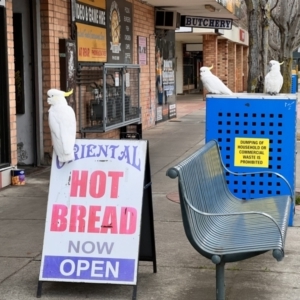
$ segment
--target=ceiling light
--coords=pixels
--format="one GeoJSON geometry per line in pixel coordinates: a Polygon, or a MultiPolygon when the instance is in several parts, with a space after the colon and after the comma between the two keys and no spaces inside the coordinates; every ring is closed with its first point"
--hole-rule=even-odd
{"type": "Polygon", "coordinates": [[[216,10],[214,6],[209,4],[205,4],[205,9],[206,9],[211,12],[215,12],[215,10],[216,10]]]}

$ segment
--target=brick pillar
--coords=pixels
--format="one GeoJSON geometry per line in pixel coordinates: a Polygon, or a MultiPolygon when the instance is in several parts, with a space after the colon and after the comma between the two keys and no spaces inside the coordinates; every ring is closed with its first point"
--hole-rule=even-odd
{"type": "Polygon", "coordinates": [[[11,160],[11,165],[13,166],[17,165],[17,124],[16,120],[15,87],[15,73],[13,39],[13,25],[12,21],[13,15],[13,5],[12,0],[6,0],[6,13],[7,35],[7,42],[8,64],[8,83],[9,105],[9,111],[10,133],[10,138],[11,160]]]}
{"type": "Polygon", "coordinates": [[[212,65],[215,67],[212,70],[212,71],[216,76],[217,70],[217,55],[218,49],[217,36],[215,35],[204,35],[203,38],[203,65],[209,67],[212,65]]]}
{"type": "Polygon", "coordinates": [[[228,85],[229,89],[233,92],[235,92],[237,91],[236,84],[236,44],[231,42],[228,42],[228,72],[230,75],[228,78],[228,85]]]}
{"type": "Polygon", "coordinates": [[[70,23],[69,6],[66,0],[61,1],[51,0],[40,0],[41,24],[42,46],[42,71],[43,93],[43,130],[44,152],[49,154],[52,158],[52,143],[48,121],[48,114],[49,106],[47,102],[47,91],[52,88],[60,89],[60,80],[59,57],[59,39],[67,39],[70,35],[70,23]]]}
{"type": "Polygon", "coordinates": [[[244,87],[244,91],[247,91],[247,87],[248,73],[248,47],[244,46],[243,49],[243,71],[244,77],[243,75],[244,87]]]}
{"type": "Polygon", "coordinates": [[[237,84],[236,86],[237,92],[242,92],[243,90],[243,53],[243,46],[241,45],[236,45],[236,78],[237,84]]]}
{"type": "Polygon", "coordinates": [[[228,41],[226,40],[218,40],[218,51],[217,56],[218,59],[217,68],[218,66],[217,71],[218,76],[224,83],[224,84],[228,86],[228,41]]]}
{"type": "MultiPolygon", "coordinates": [[[[217,63],[218,55],[217,57],[218,49],[217,36],[215,35],[204,35],[203,38],[203,66],[211,67],[213,64],[213,69],[211,70],[216,76],[217,74],[217,63]]],[[[207,90],[203,89],[203,97],[204,101],[207,93],[207,90]]]]}

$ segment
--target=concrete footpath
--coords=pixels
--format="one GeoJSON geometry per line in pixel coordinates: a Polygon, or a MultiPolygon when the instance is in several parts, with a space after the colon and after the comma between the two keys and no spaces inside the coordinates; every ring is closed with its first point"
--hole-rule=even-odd
{"type": "MultiPolygon", "coordinates": [[[[139,266],[137,300],[215,300],[215,266],[211,261],[204,258],[195,251],[186,238],[183,228],[177,194],[177,181],[166,177],[166,170],[193,152],[204,144],[205,132],[205,104],[198,95],[180,96],[178,102],[179,118],[165,122],[143,132],[143,138],[149,141],[152,179],[156,249],[158,272],[154,275],[151,263],[141,262],[139,266]]],[[[0,300],[35,300],[40,267],[50,172],[49,166],[28,174],[26,185],[18,187],[12,186],[0,190],[0,300]]],[[[225,276],[226,280],[226,295],[228,300],[296,300],[300,298],[300,210],[296,209],[294,227],[289,227],[286,243],[285,259],[279,263],[273,258],[271,252],[237,263],[227,264],[225,276]]],[[[47,282],[43,284],[42,299],[71,300],[77,299],[130,300],[132,295],[132,287],[128,286],[95,284],[47,282]]],[[[296,189],[300,191],[300,181],[297,175],[296,189]]],[[[297,169],[300,173],[299,163],[297,160],[297,169]]],[[[298,154],[300,146],[297,142],[298,154]]]]}

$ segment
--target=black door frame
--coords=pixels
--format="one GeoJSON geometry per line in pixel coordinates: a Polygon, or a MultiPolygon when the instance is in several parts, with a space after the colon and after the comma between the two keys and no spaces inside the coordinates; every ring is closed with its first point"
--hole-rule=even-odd
{"type": "Polygon", "coordinates": [[[8,64],[7,41],[7,37],[6,14],[6,9],[4,6],[0,6],[0,42],[2,46],[0,48],[0,168],[6,167],[10,165],[11,159],[10,136],[10,121],[8,91],[8,64]]]}

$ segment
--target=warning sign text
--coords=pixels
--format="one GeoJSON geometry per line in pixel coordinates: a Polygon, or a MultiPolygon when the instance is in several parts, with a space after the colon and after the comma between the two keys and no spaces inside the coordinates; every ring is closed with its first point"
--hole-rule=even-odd
{"type": "Polygon", "coordinates": [[[267,168],[269,164],[269,139],[249,138],[235,138],[235,142],[234,165],[236,166],[259,167],[263,168],[267,168]]]}

